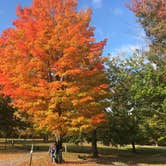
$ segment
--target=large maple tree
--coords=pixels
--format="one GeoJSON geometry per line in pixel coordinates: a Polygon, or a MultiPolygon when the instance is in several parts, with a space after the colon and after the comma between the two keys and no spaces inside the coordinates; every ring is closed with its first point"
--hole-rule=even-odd
{"type": "Polygon", "coordinates": [[[77,11],[77,0],[33,0],[32,5],[28,7],[17,7],[17,19],[13,21],[14,27],[4,30],[0,37],[0,77],[1,93],[12,98],[13,104],[19,108],[19,111],[26,111],[30,116],[33,124],[37,127],[57,134],[63,136],[68,130],[76,127],[84,129],[89,128],[93,128],[103,120],[104,116],[103,110],[105,106],[104,100],[107,94],[108,85],[105,83],[104,62],[105,60],[101,57],[103,47],[106,43],[106,40],[96,42],[94,36],[94,29],[96,28],[90,26],[91,14],[91,9],[77,11]]]}

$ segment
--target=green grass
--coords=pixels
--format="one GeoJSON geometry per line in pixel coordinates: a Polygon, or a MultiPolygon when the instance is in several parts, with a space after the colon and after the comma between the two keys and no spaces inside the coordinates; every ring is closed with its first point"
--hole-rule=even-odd
{"type": "MultiPolygon", "coordinates": [[[[83,165],[87,165],[86,164],[98,166],[103,165],[117,165],[121,166],[126,165],[146,166],[150,165],[155,166],[162,166],[166,165],[166,147],[143,146],[136,146],[136,153],[133,153],[130,146],[119,147],[117,148],[111,147],[107,147],[100,144],[98,146],[99,155],[100,157],[96,159],[92,159],[91,156],[91,148],[89,144],[83,144],[83,146],[77,146],[74,144],[67,144],[67,148],[68,152],[63,154],[65,161],[71,163],[73,160],[73,162],[78,164],[79,165],[78,163],[83,162],[82,166],[83,165]]],[[[35,155],[38,154],[39,156],[42,151],[43,159],[40,159],[40,161],[36,161],[36,163],[40,162],[41,163],[48,163],[48,159],[49,160],[47,151],[50,144],[48,141],[48,143],[40,141],[36,141],[32,140],[27,141],[23,140],[23,141],[19,140],[21,141],[16,141],[14,147],[12,147],[9,143],[6,150],[4,149],[0,151],[0,159],[2,154],[15,153],[16,155],[20,153],[29,153],[30,148],[32,143],[34,144],[34,149],[35,155]]],[[[43,166],[45,165],[39,164],[43,166]]],[[[0,147],[2,144],[1,142],[0,147]]]]}

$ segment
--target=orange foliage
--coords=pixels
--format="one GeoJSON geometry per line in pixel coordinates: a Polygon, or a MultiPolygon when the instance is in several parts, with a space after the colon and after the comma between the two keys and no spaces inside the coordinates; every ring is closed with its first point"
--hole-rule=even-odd
{"type": "Polygon", "coordinates": [[[93,116],[91,123],[92,123],[92,125],[100,124],[100,123],[105,121],[105,114],[103,113],[99,113],[101,114],[97,114],[94,118],[93,116]]]}
{"type": "Polygon", "coordinates": [[[53,132],[59,132],[66,131],[68,127],[72,127],[69,123],[76,111],[78,116],[84,115],[85,118],[92,118],[97,124],[101,121],[99,116],[104,107],[99,101],[105,98],[108,87],[105,83],[104,64],[103,66],[104,60],[101,56],[103,48],[107,41],[95,42],[94,35],[94,27],[90,27],[89,25],[91,18],[91,10],[79,11],[76,10],[77,4],[77,0],[33,0],[32,5],[24,8],[18,6],[16,11],[18,18],[12,24],[16,27],[4,30],[0,37],[0,77],[1,93],[11,96],[13,99],[13,104],[21,109],[21,111],[25,111],[30,114],[34,122],[38,127],[45,128],[53,132]],[[96,88],[99,87],[97,94],[96,92],[96,88]]]}

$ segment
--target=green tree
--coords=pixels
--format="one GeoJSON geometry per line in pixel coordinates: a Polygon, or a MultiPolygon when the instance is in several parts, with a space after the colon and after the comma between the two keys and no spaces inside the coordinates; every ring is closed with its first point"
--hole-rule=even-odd
{"type": "Polygon", "coordinates": [[[1,137],[4,137],[5,138],[14,136],[18,135],[19,129],[20,129],[24,126],[25,126],[24,124],[19,117],[15,114],[17,109],[12,107],[11,105],[10,107],[11,99],[8,97],[0,96],[0,133],[1,137]]]}
{"type": "Polygon", "coordinates": [[[110,81],[110,85],[112,94],[110,100],[110,117],[109,115],[110,137],[109,135],[110,141],[114,144],[122,144],[120,145],[131,143],[134,151],[135,151],[135,143],[153,143],[157,144],[158,141],[165,138],[164,136],[166,131],[165,124],[166,120],[164,115],[166,115],[165,108],[165,98],[166,94],[165,87],[165,82],[163,81],[163,77],[166,73],[166,70],[163,70],[163,68],[159,68],[143,54],[142,55],[137,51],[131,58],[123,60],[119,59],[112,59],[109,64],[109,68],[108,73],[110,81]]]}
{"type": "Polygon", "coordinates": [[[135,81],[133,85],[132,84],[132,89],[135,93],[135,97],[133,98],[137,101],[140,101],[141,105],[140,104],[140,109],[142,109],[143,115],[146,118],[144,122],[144,131],[146,131],[146,134],[152,142],[157,144],[158,140],[165,135],[166,135],[166,109],[164,108],[166,100],[166,94],[165,87],[166,83],[163,80],[163,76],[166,75],[166,68],[162,67],[162,68],[158,67],[153,63],[150,61],[145,64],[144,63],[143,69],[139,71],[139,72],[135,78],[135,81]]]}
{"type": "Polygon", "coordinates": [[[120,144],[122,145],[131,143],[132,144],[133,152],[135,152],[135,143],[139,141],[141,137],[140,127],[141,121],[142,112],[140,110],[139,105],[140,107],[140,102],[139,100],[135,100],[135,93],[132,88],[133,85],[135,81],[135,78],[140,69],[143,60],[142,58],[138,58],[137,53],[132,57],[133,58],[123,60],[117,59],[112,59],[109,63],[109,68],[108,73],[110,81],[110,85],[112,94],[110,100],[110,108],[107,110],[110,110],[109,116],[110,128],[110,141],[114,144],[120,144]]]}
{"type": "Polygon", "coordinates": [[[166,90],[165,92],[166,86],[166,80],[165,82],[166,74],[166,17],[166,2],[162,0],[153,0],[149,1],[139,0],[132,0],[130,8],[135,14],[143,27],[150,41],[150,49],[146,53],[147,63],[144,71],[139,75],[137,80],[138,84],[135,85],[135,89],[138,89],[136,97],[140,99],[143,98],[145,103],[144,106],[146,106],[146,110],[149,110],[151,117],[147,119],[146,130],[148,131],[147,134],[152,138],[153,142],[157,142],[166,135],[166,118],[165,120],[166,114],[166,90]]]}

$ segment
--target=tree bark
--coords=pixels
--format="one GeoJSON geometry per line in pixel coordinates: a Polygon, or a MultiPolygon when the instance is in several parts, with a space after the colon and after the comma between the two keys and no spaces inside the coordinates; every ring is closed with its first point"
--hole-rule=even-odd
{"type": "Polygon", "coordinates": [[[61,134],[59,137],[58,143],[58,147],[57,160],[59,164],[61,164],[63,160],[62,151],[63,151],[62,144],[63,142],[61,134]]]}
{"type": "Polygon", "coordinates": [[[158,143],[159,142],[155,141],[155,146],[158,147],[158,143]]]}
{"type": "Polygon", "coordinates": [[[4,147],[6,151],[7,147],[7,137],[5,137],[5,147],[4,147]]]}
{"type": "Polygon", "coordinates": [[[43,141],[46,142],[47,142],[49,138],[48,134],[44,134],[43,137],[43,141]]]}
{"type": "Polygon", "coordinates": [[[136,152],[135,143],[133,140],[131,144],[132,144],[132,150],[134,154],[136,152]]]}
{"type": "Polygon", "coordinates": [[[92,157],[97,158],[98,156],[97,142],[97,132],[98,131],[94,130],[92,132],[92,157]]]}

